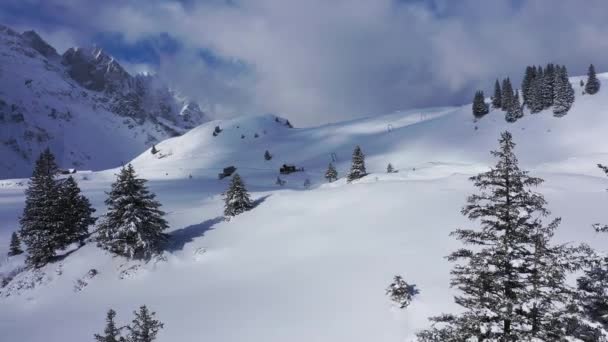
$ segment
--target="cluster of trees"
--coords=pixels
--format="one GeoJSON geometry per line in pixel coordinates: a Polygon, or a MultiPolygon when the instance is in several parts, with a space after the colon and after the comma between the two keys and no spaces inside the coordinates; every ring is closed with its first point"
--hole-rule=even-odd
{"type": "Polygon", "coordinates": [[[59,170],[54,155],[47,148],[41,154],[37,161],[26,191],[26,202],[20,221],[20,227],[19,234],[14,234],[11,243],[11,253],[17,253],[21,252],[19,238],[25,243],[28,254],[26,261],[29,266],[38,267],[44,266],[55,257],[58,250],[64,249],[73,243],[78,243],[82,245],[89,234],[88,229],[96,220],[92,215],[95,211],[87,198],[82,195],[77,183],[71,175],[65,179],[58,179],[59,170]]]}
{"type": "MultiPolygon", "coordinates": [[[[432,327],[417,334],[420,342],[498,341],[562,341],[573,339],[588,341],[604,341],[606,337],[604,329],[608,326],[608,292],[605,285],[608,281],[608,258],[599,258],[587,245],[572,246],[553,243],[553,236],[560,223],[560,218],[542,222],[549,214],[544,197],[532,189],[544,181],[539,178],[531,177],[528,172],[520,169],[514,151],[515,145],[509,132],[501,134],[499,150],[491,152],[498,162],[490,170],[470,178],[479,192],[470,196],[462,212],[468,219],[480,222],[480,229],[458,229],[451,234],[465,245],[451,254],[447,259],[456,263],[452,271],[452,285],[460,292],[454,299],[463,309],[460,314],[444,314],[431,318],[432,327]],[[578,289],[566,282],[573,271],[584,269],[584,275],[578,281],[578,289]]],[[[602,231],[608,227],[596,225],[596,229],[602,231]]]]}
{"type": "Polygon", "coordinates": [[[106,319],[106,325],[103,333],[94,335],[95,342],[154,342],[159,331],[164,328],[164,324],[155,318],[156,313],[151,311],[144,305],[139,308],[139,311],[134,312],[135,317],[130,325],[122,326],[118,326],[115,321],[116,313],[114,310],[110,309],[107,314],[106,319]]]}
{"type": "MultiPolygon", "coordinates": [[[[514,88],[509,78],[504,78],[501,83],[497,78],[495,83],[493,96],[491,98],[491,106],[496,109],[502,109],[505,113],[505,119],[509,122],[515,122],[524,115],[523,109],[527,107],[531,113],[537,113],[546,109],[552,108],[554,115],[559,117],[567,114],[575,100],[574,89],[569,81],[567,67],[550,63],[545,66],[530,66],[526,68],[520,91],[514,88]]],[[[489,112],[489,106],[485,101],[484,91],[476,91],[473,101],[472,111],[475,118],[480,118],[489,112]]],[[[589,66],[588,77],[585,87],[585,94],[596,94],[600,88],[600,82],[596,76],[594,65],[589,66]]]]}

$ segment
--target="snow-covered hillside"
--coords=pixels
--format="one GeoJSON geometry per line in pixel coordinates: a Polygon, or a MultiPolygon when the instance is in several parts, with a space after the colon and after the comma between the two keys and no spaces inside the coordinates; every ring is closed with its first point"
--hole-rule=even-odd
{"type": "Polygon", "coordinates": [[[30,31],[20,34],[4,26],[0,26],[0,156],[0,178],[29,176],[33,162],[43,148],[50,147],[57,156],[61,166],[65,168],[90,169],[98,170],[117,166],[131,159],[143,150],[161,140],[181,134],[206,120],[205,116],[198,105],[183,98],[165,85],[155,76],[131,76],[114,59],[98,48],[70,48],[62,56],[34,32],[30,31]]]}
{"type": "MultiPolygon", "coordinates": [[[[608,241],[590,228],[593,222],[607,222],[608,181],[594,165],[608,162],[608,91],[582,96],[577,77],[572,79],[578,97],[568,116],[557,118],[549,111],[527,116],[513,124],[506,123],[502,112],[496,110],[474,123],[470,106],[406,111],[372,118],[306,129],[288,128],[280,117],[264,116],[210,122],[156,145],[159,153],[144,152],[132,161],[137,171],[146,178],[164,206],[171,228],[172,242],[162,257],[145,264],[111,256],[91,243],[39,271],[19,273],[0,293],[0,330],[7,339],[18,341],[86,341],[103,328],[106,309],[115,308],[120,323],[127,323],[138,305],[147,304],[165,324],[158,341],[270,341],[411,341],[416,331],[428,326],[427,316],[457,310],[449,284],[450,265],[443,257],[461,245],[448,235],[451,230],[473,225],[459,214],[467,195],[475,190],[467,179],[494,163],[488,151],[496,148],[500,131],[511,130],[522,167],[547,180],[541,188],[554,214],[564,219],[556,237],[561,242],[585,241],[602,250],[608,241]],[[218,180],[217,174],[228,165],[234,165],[252,191],[256,209],[223,222],[221,194],[229,179],[218,180]],[[355,144],[363,149],[370,175],[349,185],[342,179],[327,185],[322,175],[333,158],[341,178],[345,176],[355,144]],[[395,274],[402,274],[408,282],[417,284],[422,292],[407,309],[397,310],[383,293],[395,274]],[[288,182],[283,188],[274,183],[283,162],[303,167],[304,171],[281,177],[288,182]],[[400,172],[384,173],[389,161],[400,172]],[[302,185],[307,177],[313,184],[309,191],[302,185]],[[274,156],[269,162],[263,158],[265,149],[274,156]],[[216,125],[223,130],[213,137],[216,125]]],[[[11,231],[17,230],[26,180],[0,180],[0,253],[5,253],[11,231]]],[[[117,169],[76,175],[80,185],[101,214],[105,211],[103,200],[117,169]]],[[[0,272],[8,273],[23,261],[13,257],[0,265],[0,272]]],[[[608,85],[608,75],[599,76],[608,85]]]]}

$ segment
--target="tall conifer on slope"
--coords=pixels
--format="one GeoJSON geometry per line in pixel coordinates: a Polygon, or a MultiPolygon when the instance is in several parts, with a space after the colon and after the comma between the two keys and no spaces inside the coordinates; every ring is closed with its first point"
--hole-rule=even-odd
{"type": "Polygon", "coordinates": [[[91,205],[88,199],[82,195],[77,183],[71,175],[61,183],[59,191],[60,196],[59,203],[59,208],[61,212],[62,220],[61,241],[64,246],[75,242],[82,244],[88,235],[88,227],[94,224],[96,219],[91,216],[96,210],[91,205]]]}
{"type": "Polygon", "coordinates": [[[529,99],[533,80],[536,76],[536,67],[528,66],[526,69],[524,77],[522,82],[521,91],[522,89],[523,104],[527,104],[529,99]]]}
{"type": "Polygon", "coordinates": [[[599,80],[597,78],[596,72],[593,64],[592,63],[589,67],[587,81],[585,87],[585,93],[592,95],[597,93],[600,89],[601,85],[599,80]]]}
{"type": "Polygon", "coordinates": [[[480,118],[489,112],[489,110],[488,106],[485,102],[485,97],[483,91],[477,91],[475,94],[472,106],[472,111],[475,118],[480,118]]]}
{"type": "Polygon", "coordinates": [[[21,242],[17,233],[18,232],[13,232],[11,236],[11,240],[10,242],[8,256],[14,256],[19,255],[23,253],[23,251],[21,248],[21,242]]]}
{"type": "Polygon", "coordinates": [[[574,250],[561,246],[551,245],[551,238],[559,223],[557,218],[547,225],[542,223],[542,218],[549,215],[543,196],[529,189],[542,183],[542,179],[531,177],[519,168],[517,159],[513,151],[515,145],[509,132],[501,134],[500,150],[492,152],[498,161],[491,170],[471,178],[480,193],[470,196],[462,212],[468,219],[481,221],[481,229],[459,229],[451,234],[467,246],[452,253],[447,259],[457,263],[452,272],[452,285],[462,293],[454,299],[464,310],[460,315],[444,315],[433,318],[434,327],[419,334],[419,341],[533,341],[559,341],[571,335],[565,322],[571,318],[565,309],[571,291],[566,284],[565,277],[572,267],[570,257],[574,250]]]}
{"type": "Polygon", "coordinates": [[[116,326],[115,320],[116,313],[114,310],[110,309],[107,314],[106,321],[106,326],[104,330],[103,335],[95,334],[94,337],[96,342],[126,342],[125,338],[121,336],[121,328],[116,326]]]}
{"type": "Polygon", "coordinates": [[[508,111],[513,103],[514,92],[512,86],[511,82],[509,78],[507,78],[503,80],[502,89],[502,104],[501,108],[505,111],[508,111]]]}
{"type": "Polygon", "coordinates": [[[510,104],[506,114],[505,118],[507,122],[514,122],[523,117],[523,111],[522,106],[520,102],[519,96],[519,92],[517,90],[512,99],[512,103],[510,104]]]}
{"type": "Polygon", "coordinates": [[[527,101],[527,105],[531,112],[532,113],[538,113],[544,109],[543,94],[543,88],[544,76],[543,71],[540,66],[537,70],[536,77],[532,81],[529,92],[527,101]]]}
{"type": "Polygon", "coordinates": [[[553,102],[553,111],[555,116],[562,116],[566,114],[570,109],[575,99],[574,90],[569,80],[566,67],[565,66],[561,67],[558,66],[555,71],[554,99],[553,102]]]}
{"type": "Polygon", "coordinates": [[[165,325],[155,318],[155,312],[150,312],[145,305],[140,307],[139,311],[134,313],[136,317],[133,319],[132,324],[126,327],[128,331],[128,342],[152,342],[155,340],[158,333],[165,325]]]}
{"type": "Polygon", "coordinates": [[[352,182],[354,180],[359,179],[367,175],[365,164],[365,157],[360,147],[361,146],[356,146],[353,152],[352,159],[351,169],[347,177],[348,182],[352,182]]]}
{"type": "Polygon", "coordinates": [[[555,65],[550,63],[546,66],[543,77],[541,94],[543,106],[543,110],[549,108],[553,105],[554,96],[555,76],[556,74],[555,65]]]}
{"type": "Polygon", "coordinates": [[[58,207],[59,199],[59,191],[56,179],[58,168],[53,155],[47,147],[41,154],[36,162],[32,177],[25,192],[26,198],[24,211],[20,219],[20,235],[27,248],[28,255],[27,260],[28,265],[36,267],[42,267],[53,258],[58,247],[57,235],[61,228],[61,215],[58,207]]]}
{"type": "Polygon", "coordinates": [[[498,82],[498,79],[495,81],[494,94],[492,97],[492,107],[495,108],[501,108],[502,106],[502,93],[499,81],[498,82]]]}
{"type": "Polygon", "coordinates": [[[337,180],[338,179],[338,175],[337,171],[332,163],[329,163],[328,168],[329,169],[326,170],[325,177],[330,183],[337,180]]]}
{"type": "Polygon", "coordinates": [[[232,179],[228,189],[224,195],[225,204],[224,215],[227,217],[232,217],[240,214],[253,208],[253,205],[250,198],[247,190],[244,183],[238,173],[235,173],[232,179]]]}
{"type": "Polygon", "coordinates": [[[108,212],[103,216],[99,225],[97,239],[99,246],[116,254],[132,258],[139,258],[148,259],[153,255],[161,252],[163,244],[166,240],[166,236],[163,232],[169,226],[163,217],[165,213],[160,210],[161,204],[155,200],[155,195],[147,189],[145,179],[138,178],[132,165],[130,164],[121,169],[116,180],[113,184],[105,202],[108,207],[108,212]]]}

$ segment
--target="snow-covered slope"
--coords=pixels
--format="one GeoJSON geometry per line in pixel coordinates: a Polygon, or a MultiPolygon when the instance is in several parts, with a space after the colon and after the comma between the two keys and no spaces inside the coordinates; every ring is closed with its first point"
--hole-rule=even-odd
{"type": "MultiPolygon", "coordinates": [[[[514,124],[505,123],[503,113],[495,110],[477,122],[473,122],[470,107],[440,108],[400,112],[389,115],[307,129],[290,128],[272,115],[206,123],[179,137],[162,141],[154,155],[148,150],[132,161],[139,173],[150,179],[150,186],[163,204],[171,227],[172,243],[162,257],[145,264],[111,256],[91,243],[60,261],[35,272],[20,272],[0,293],[0,330],[7,339],[19,341],[85,341],[103,329],[105,311],[111,307],[117,310],[119,323],[127,323],[138,305],[147,304],[165,324],[158,341],[262,341],[266,342],[301,341],[411,341],[416,331],[428,326],[427,316],[457,310],[449,284],[450,265],[443,257],[460,245],[447,234],[456,228],[473,225],[458,213],[473,188],[467,178],[494,163],[488,151],[496,147],[499,133],[507,129],[513,133],[522,167],[547,180],[540,190],[545,194],[552,212],[564,219],[556,237],[560,241],[585,241],[602,250],[607,245],[607,236],[594,234],[590,224],[607,221],[608,181],[594,164],[608,162],[608,89],[593,96],[582,96],[577,78],[573,78],[578,99],[568,115],[557,119],[548,111],[526,116],[514,124]],[[229,179],[217,180],[217,174],[227,165],[235,165],[252,192],[258,207],[229,221],[223,221],[221,195],[229,179]],[[327,185],[322,176],[333,156],[342,178],[348,168],[353,147],[358,143],[366,154],[369,176],[349,185],[342,179],[327,185]],[[383,293],[395,273],[420,287],[421,293],[405,311],[394,308],[383,293]],[[292,163],[306,171],[284,176],[285,187],[274,185],[281,164],[292,163]],[[389,161],[400,171],[392,175],[384,172],[389,161]],[[274,159],[265,162],[263,154],[268,148],[274,159]],[[307,177],[313,182],[309,191],[302,184],[307,177]],[[212,133],[217,125],[223,130],[215,138],[212,133]]],[[[24,180],[0,181],[0,253],[4,253],[23,205],[24,180]]],[[[80,185],[102,214],[104,210],[103,201],[116,169],[76,175],[80,185]]],[[[0,265],[0,273],[12,270],[23,261],[13,257],[0,265]]],[[[608,75],[599,76],[607,85],[608,75]]]]}
{"type": "Polygon", "coordinates": [[[183,98],[165,85],[155,76],[131,76],[112,58],[98,48],[71,48],[61,56],[32,30],[21,34],[0,25],[0,156],[0,178],[28,176],[31,172],[31,166],[41,150],[49,146],[58,157],[59,164],[65,168],[92,169],[98,170],[116,166],[131,159],[152,144],[164,139],[181,134],[206,120],[198,105],[183,98]]]}

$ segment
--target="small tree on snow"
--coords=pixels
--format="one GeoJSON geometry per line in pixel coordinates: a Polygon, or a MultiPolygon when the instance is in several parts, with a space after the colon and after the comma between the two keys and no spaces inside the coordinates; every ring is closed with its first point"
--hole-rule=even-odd
{"type": "Polygon", "coordinates": [[[406,308],[410,304],[412,300],[415,295],[419,294],[419,291],[414,284],[409,284],[403,280],[402,276],[396,275],[393,281],[389,286],[386,291],[386,293],[390,298],[393,302],[397,303],[401,309],[406,308]]]}
{"type": "Polygon", "coordinates": [[[474,114],[475,118],[480,118],[489,112],[489,107],[485,102],[485,97],[483,91],[477,91],[475,94],[472,106],[473,116],[474,114]]]}
{"type": "Polygon", "coordinates": [[[365,157],[360,147],[361,146],[356,146],[353,152],[351,169],[348,175],[347,179],[350,183],[354,180],[359,179],[367,175],[365,164],[365,157]]]}
{"type": "Polygon", "coordinates": [[[15,256],[23,253],[23,251],[21,248],[21,242],[17,233],[18,232],[13,232],[11,236],[11,239],[9,249],[8,256],[15,256]]]}
{"type": "Polygon", "coordinates": [[[596,94],[600,89],[601,84],[597,77],[594,66],[592,63],[589,67],[588,74],[588,78],[585,87],[585,92],[591,95],[596,94]]]}
{"type": "Polygon", "coordinates": [[[105,202],[108,207],[108,211],[103,217],[98,229],[98,235],[97,239],[99,246],[117,254],[132,258],[149,258],[162,250],[162,245],[166,240],[166,235],[162,232],[169,227],[164,217],[164,212],[160,210],[161,204],[155,200],[155,195],[147,189],[145,179],[138,178],[132,165],[130,163],[120,171],[105,202]]]}
{"type": "Polygon", "coordinates": [[[338,178],[338,173],[333,164],[331,163],[329,163],[328,168],[325,174],[325,177],[330,183],[337,180],[338,178]]]}
{"type": "Polygon", "coordinates": [[[390,162],[387,166],[387,168],[386,172],[389,173],[395,173],[395,170],[391,163],[390,162]]]}
{"type": "Polygon", "coordinates": [[[151,150],[151,154],[153,154],[153,155],[157,153],[158,153],[158,151],[156,147],[154,146],[156,145],[153,145],[151,150]]]}
{"type": "Polygon", "coordinates": [[[224,215],[227,217],[232,217],[240,214],[253,208],[253,205],[250,198],[244,183],[238,173],[235,173],[232,179],[228,189],[224,194],[225,206],[224,215]]]}
{"type": "Polygon", "coordinates": [[[270,154],[268,150],[266,150],[264,154],[264,158],[267,162],[268,161],[272,159],[272,155],[270,154]]]}
{"type": "Polygon", "coordinates": [[[114,310],[110,309],[107,314],[106,321],[106,326],[104,330],[103,335],[99,334],[95,334],[94,337],[96,342],[126,342],[125,338],[121,336],[121,328],[117,327],[115,321],[116,312],[114,310]]]}
{"type": "Polygon", "coordinates": [[[127,340],[130,342],[152,342],[155,340],[158,333],[165,325],[155,318],[155,312],[150,312],[145,305],[140,307],[139,311],[134,312],[135,318],[130,325],[126,327],[128,334],[127,340]]]}

